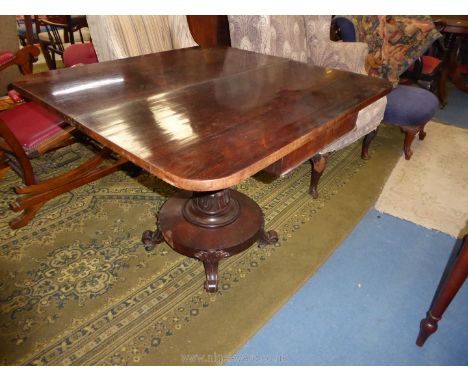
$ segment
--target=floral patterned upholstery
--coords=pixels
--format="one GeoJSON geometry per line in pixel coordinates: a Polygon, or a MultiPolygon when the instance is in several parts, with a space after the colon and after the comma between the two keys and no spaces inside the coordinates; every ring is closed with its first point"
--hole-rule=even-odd
{"type": "MultiPolygon", "coordinates": [[[[361,74],[367,74],[365,70],[365,61],[368,51],[366,43],[352,43],[334,42],[329,39],[330,32],[331,16],[228,16],[232,46],[241,49],[283,57],[320,66],[349,71],[361,74]]],[[[370,132],[376,129],[382,120],[386,104],[385,96],[359,112],[355,128],[326,147],[321,152],[322,154],[338,150],[354,142],[370,132]]]]}
{"type": "MultiPolygon", "coordinates": [[[[399,77],[417,58],[423,55],[426,51],[441,35],[435,27],[431,17],[427,16],[372,16],[339,16],[338,19],[344,18],[352,22],[354,29],[354,40],[365,42],[369,48],[369,53],[366,59],[366,68],[369,75],[385,78],[394,83],[398,83],[399,77]]],[[[352,34],[351,30],[347,33],[352,34]]]]}

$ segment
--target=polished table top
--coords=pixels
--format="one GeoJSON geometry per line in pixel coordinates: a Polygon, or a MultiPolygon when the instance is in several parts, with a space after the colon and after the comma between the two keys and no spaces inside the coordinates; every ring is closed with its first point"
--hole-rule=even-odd
{"type": "Polygon", "coordinates": [[[432,18],[435,22],[438,21],[444,22],[445,26],[443,29],[444,32],[453,33],[457,33],[468,34],[468,16],[464,15],[433,15],[432,18]]]}
{"type": "Polygon", "coordinates": [[[76,126],[97,141],[174,186],[191,191],[210,191],[230,187],[261,170],[310,141],[317,138],[316,129],[330,127],[345,116],[358,111],[390,91],[391,85],[387,81],[347,72],[311,66],[281,58],[230,48],[184,49],[41,73],[22,77],[14,83],[14,88],[29,98],[42,104],[61,115],[63,119],[76,126]]]}

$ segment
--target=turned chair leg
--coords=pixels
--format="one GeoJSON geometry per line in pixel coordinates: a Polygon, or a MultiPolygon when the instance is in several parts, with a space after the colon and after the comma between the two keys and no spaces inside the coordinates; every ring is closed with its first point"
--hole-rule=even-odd
{"type": "Polygon", "coordinates": [[[312,166],[310,186],[309,189],[309,193],[314,199],[318,199],[318,193],[317,189],[319,180],[325,169],[327,162],[328,154],[323,155],[321,154],[317,154],[310,159],[310,161],[312,166]]]}
{"type": "Polygon", "coordinates": [[[458,255],[446,276],[443,280],[441,286],[436,295],[426,317],[420,322],[420,331],[416,343],[419,346],[423,346],[428,337],[436,331],[438,327],[438,322],[456,294],[468,276],[468,235],[465,235],[462,247],[458,255]]]}
{"type": "Polygon", "coordinates": [[[5,175],[10,168],[9,164],[7,163],[6,156],[1,150],[0,152],[0,179],[5,175]]]}
{"type": "Polygon", "coordinates": [[[370,144],[377,134],[378,129],[375,129],[367,134],[364,138],[362,143],[361,158],[364,160],[368,160],[369,158],[368,150],[370,145],[370,144]]]}

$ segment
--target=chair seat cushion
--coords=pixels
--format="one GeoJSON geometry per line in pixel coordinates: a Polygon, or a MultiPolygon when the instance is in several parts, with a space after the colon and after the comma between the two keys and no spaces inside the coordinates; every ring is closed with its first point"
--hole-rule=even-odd
{"type": "Polygon", "coordinates": [[[404,126],[418,126],[426,124],[434,115],[438,107],[438,100],[434,94],[426,90],[417,87],[398,85],[387,95],[387,104],[384,116],[384,122],[404,126]]]}
{"type": "Polygon", "coordinates": [[[81,64],[88,64],[97,63],[98,61],[96,53],[94,47],[92,43],[87,43],[83,44],[75,44],[71,45],[64,50],[63,60],[65,67],[70,67],[74,65],[81,64]]]}
{"type": "Polygon", "coordinates": [[[422,56],[422,61],[423,65],[422,69],[422,73],[425,74],[431,75],[432,74],[438,69],[442,62],[441,60],[436,57],[424,55],[426,56],[422,56]]]}
{"type": "Polygon", "coordinates": [[[6,64],[7,63],[15,59],[15,54],[14,54],[11,52],[0,52],[0,65],[6,64]]]}
{"type": "Polygon", "coordinates": [[[15,136],[19,142],[27,151],[32,149],[39,144],[56,134],[62,130],[61,126],[64,122],[57,116],[35,102],[28,102],[1,113],[0,118],[15,136]]]}

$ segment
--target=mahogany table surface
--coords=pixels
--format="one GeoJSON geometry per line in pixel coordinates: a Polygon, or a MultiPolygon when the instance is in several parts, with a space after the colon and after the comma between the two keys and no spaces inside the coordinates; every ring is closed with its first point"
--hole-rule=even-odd
{"type": "Polygon", "coordinates": [[[28,98],[44,105],[100,143],[165,181],[179,188],[192,191],[212,191],[233,186],[318,137],[316,131],[333,125],[385,95],[392,89],[390,83],[384,80],[348,72],[313,66],[285,59],[232,48],[188,48],[24,76],[13,83],[14,88],[28,98]]]}
{"type": "Polygon", "coordinates": [[[446,24],[444,28],[443,27],[443,32],[451,33],[468,34],[468,16],[464,15],[434,15],[430,17],[435,21],[440,21],[446,24]]]}

